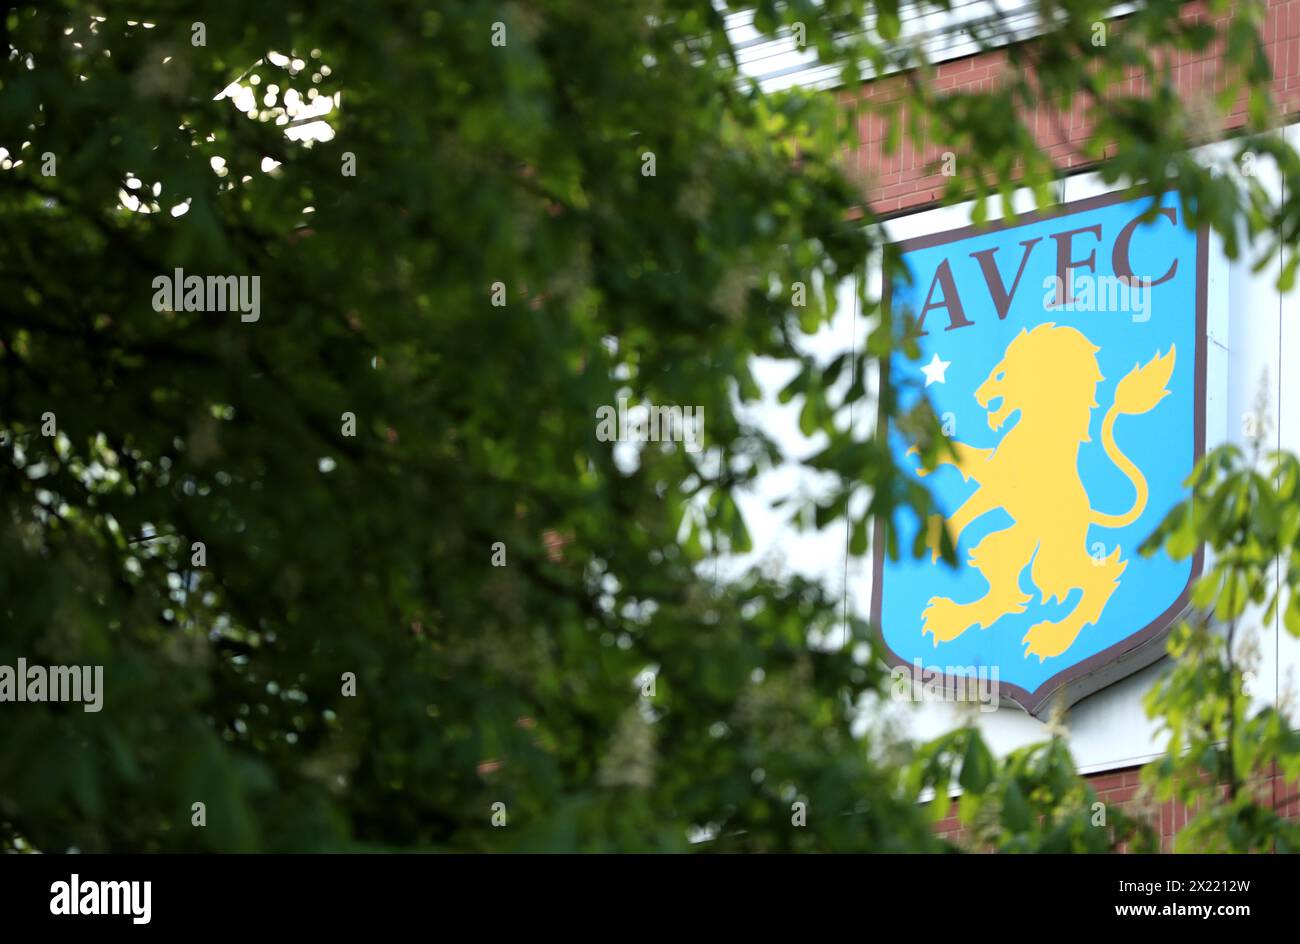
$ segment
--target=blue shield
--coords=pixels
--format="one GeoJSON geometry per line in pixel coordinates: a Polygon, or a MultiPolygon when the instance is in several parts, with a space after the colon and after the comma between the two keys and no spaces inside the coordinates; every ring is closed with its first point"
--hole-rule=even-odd
{"type": "Polygon", "coordinates": [[[888,366],[903,412],[927,395],[956,451],[929,470],[894,426],[882,431],[899,466],[928,483],[943,515],[925,523],[903,512],[891,523],[877,523],[872,616],[890,660],[958,689],[966,678],[996,678],[1002,696],[1036,714],[1057,694],[1070,702],[1159,658],[1164,634],[1185,608],[1190,584],[1201,571],[1201,556],[1177,562],[1162,552],[1143,558],[1137,548],[1186,492],[1183,483],[1204,450],[1205,422],[1207,235],[1187,228],[1175,192],[1161,195],[1151,219],[1152,198],[1108,195],[1002,223],[937,234],[898,244],[911,279],[890,286],[887,304],[917,321],[921,357],[915,361],[896,353],[888,366]],[[957,568],[928,552],[916,560],[909,553],[919,532],[932,547],[941,527],[956,540],[957,568]],[[897,528],[898,560],[888,560],[882,538],[886,527],[897,528]]]}

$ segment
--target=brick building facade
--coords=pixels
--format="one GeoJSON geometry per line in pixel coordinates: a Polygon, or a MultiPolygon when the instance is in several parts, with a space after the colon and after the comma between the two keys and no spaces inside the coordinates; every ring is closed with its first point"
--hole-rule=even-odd
{"type": "MultiPolygon", "coordinates": [[[[1110,807],[1118,807],[1135,816],[1143,817],[1152,825],[1159,837],[1162,852],[1173,852],[1174,837],[1189,820],[1189,810],[1176,801],[1156,803],[1143,793],[1139,767],[1130,767],[1095,774],[1087,778],[1099,801],[1110,807]]],[[[1300,819],[1300,783],[1287,781],[1279,772],[1260,778],[1255,785],[1260,801],[1288,819],[1300,819]]],[[[955,810],[936,825],[936,830],[941,837],[958,845],[965,845],[970,836],[959,821],[955,810]]]]}
{"type": "MultiPolygon", "coordinates": [[[[944,152],[956,149],[935,141],[909,141],[905,132],[899,147],[889,154],[886,147],[887,119],[866,109],[858,114],[858,149],[850,156],[852,171],[861,182],[866,203],[880,216],[889,218],[937,206],[947,181],[938,168],[944,152]]],[[[1300,113],[1300,0],[1269,0],[1261,31],[1273,70],[1272,92],[1280,119],[1289,120],[1300,113]]],[[[1155,804],[1141,791],[1139,767],[1125,767],[1091,775],[1088,779],[1101,801],[1146,817],[1156,828],[1164,850],[1170,852],[1175,835],[1188,820],[1188,812],[1177,803],[1155,804]]],[[[1095,168],[1079,150],[1090,132],[1082,104],[1065,114],[1041,110],[1027,123],[1044,151],[1068,174],[1095,168]]],[[[997,89],[1008,64],[1004,51],[994,51],[940,62],[935,68],[937,90],[988,92],[997,89]]],[[[1220,60],[1213,54],[1174,53],[1170,68],[1181,94],[1189,101],[1214,94],[1220,60]]],[[[1300,818],[1300,784],[1286,782],[1281,775],[1269,775],[1257,781],[1262,799],[1287,818],[1300,818]]],[[[880,104],[897,95],[899,78],[885,78],[853,94],[880,104]]],[[[941,835],[958,843],[967,838],[954,813],[936,827],[941,835]]],[[[1240,102],[1225,119],[1222,132],[1225,137],[1245,123],[1244,102],[1240,102]]],[[[1140,95],[1144,78],[1134,73],[1120,92],[1140,95]]],[[[1189,3],[1185,16],[1205,16],[1204,7],[1189,3]]],[[[1114,29],[1123,29],[1122,17],[1113,22],[1114,29]]],[[[1225,16],[1215,22],[1221,27],[1228,21],[1225,16]]]]}
{"type": "MultiPolygon", "coordinates": [[[[862,182],[868,202],[877,213],[884,216],[921,209],[938,201],[946,180],[935,168],[944,152],[952,148],[937,142],[911,142],[904,133],[900,147],[893,154],[885,153],[886,118],[864,112],[859,121],[859,147],[853,158],[853,169],[862,182]]],[[[1273,70],[1272,91],[1279,115],[1285,117],[1300,114],[1300,0],[1268,0],[1268,10],[1261,31],[1273,70]]],[[[1081,103],[1065,115],[1042,109],[1034,114],[1030,126],[1037,140],[1057,165],[1071,173],[1091,166],[1077,149],[1090,133],[1081,103]]],[[[935,67],[935,85],[939,91],[984,92],[996,89],[1007,66],[1005,53],[997,51],[942,62],[935,67]]],[[[1173,53],[1171,68],[1178,89],[1190,100],[1213,93],[1220,59],[1212,51],[1206,54],[1173,53]]],[[[863,98],[884,103],[897,94],[897,79],[888,78],[864,87],[863,98]]],[[[1242,126],[1245,119],[1244,101],[1239,103],[1226,120],[1225,133],[1242,126]]],[[[1121,94],[1141,94],[1145,79],[1134,72],[1121,94]]],[[[1199,4],[1189,4],[1187,16],[1198,16],[1199,4]]],[[[1220,27],[1228,21],[1225,16],[1215,21],[1220,27]]],[[[1123,18],[1119,18],[1113,28],[1122,29],[1123,18]]]]}

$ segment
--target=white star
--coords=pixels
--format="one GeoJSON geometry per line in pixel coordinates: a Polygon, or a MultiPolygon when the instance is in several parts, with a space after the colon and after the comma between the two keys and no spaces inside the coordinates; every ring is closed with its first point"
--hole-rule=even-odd
{"type": "Polygon", "coordinates": [[[925,376],[925,386],[927,387],[933,383],[945,383],[945,371],[952,363],[948,361],[942,361],[937,353],[935,353],[930,363],[922,368],[922,372],[925,376]]]}

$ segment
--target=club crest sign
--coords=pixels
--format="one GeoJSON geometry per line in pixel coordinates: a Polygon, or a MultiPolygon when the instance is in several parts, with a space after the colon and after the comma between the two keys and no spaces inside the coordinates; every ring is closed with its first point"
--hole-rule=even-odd
{"type": "Polygon", "coordinates": [[[916,319],[922,356],[915,361],[896,353],[888,366],[903,410],[927,394],[956,449],[929,470],[896,428],[881,429],[900,468],[928,483],[943,514],[926,523],[904,514],[876,525],[872,617],[889,658],[897,665],[922,668],[954,690],[976,675],[998,679],[1002,696],[1037,714],[1058,695],[1070,703],[1160,657],[1165,633],[1186,607],[1190,584],[1201,571],[1201,556],[1177,562],[1163,553],[1143,558],[1137,548],[1186,492],[1183,484],[1205,444],[1207,233],[1187,229],[1175,192],[1160,197],[1153,220],[1142,220],[1153,199],[1108,195],[998,224],[926,236],[898,244],[911,279],[889,287],[888,304],[916,319]],[[922,528],[928,547],[944,525],[956,543],[956,568],[929,552],[914,560],[909,551],[922,528]],[[885,527],[897,527],[898,560],[885,555],[885,527]]]}

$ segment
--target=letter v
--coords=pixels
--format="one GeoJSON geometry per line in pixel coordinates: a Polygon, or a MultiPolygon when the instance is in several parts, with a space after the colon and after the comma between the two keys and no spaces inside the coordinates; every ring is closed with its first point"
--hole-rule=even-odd
{"type": "Polygon", "coordinates": [[[1037,237],[1020,243],[1025,248],[1017,272],[1008,293],[997,267],[994,257],[998,247],[983,250],[971,254],[979,263],[1000,321],[1004,320],[1025,269],[1032,247],[1043,238],[1037,237]]]}

